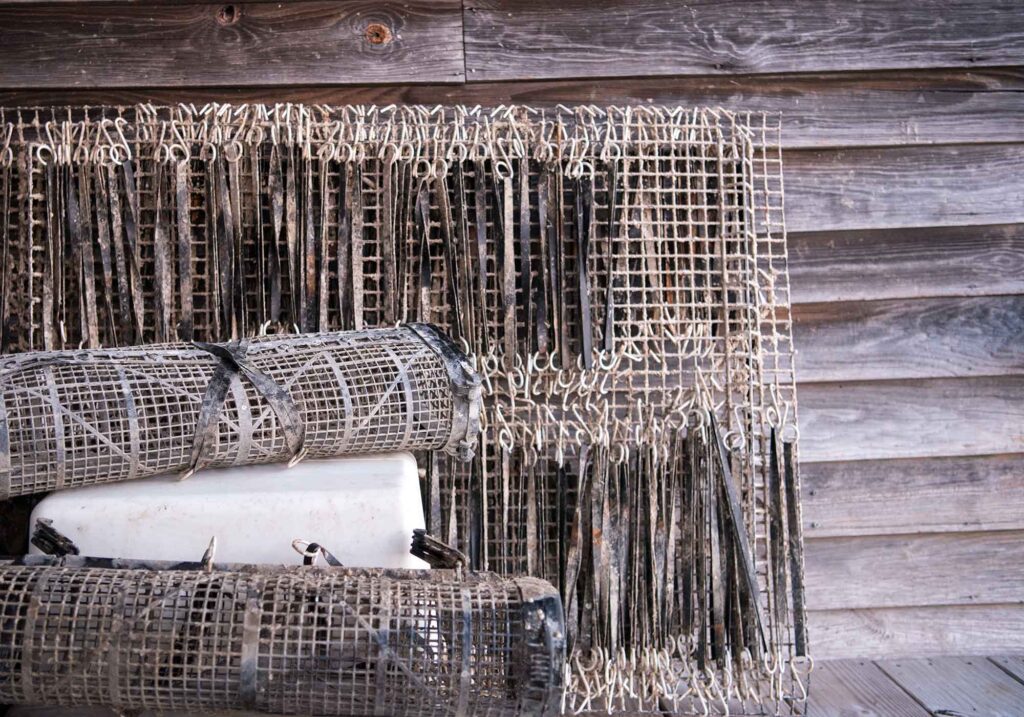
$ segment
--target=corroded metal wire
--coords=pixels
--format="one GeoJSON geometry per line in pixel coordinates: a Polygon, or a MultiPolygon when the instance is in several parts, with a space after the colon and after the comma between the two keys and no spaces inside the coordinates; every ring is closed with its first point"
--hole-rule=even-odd
{"type": "Polygon", "coordinates": [[[236,709],[276,713],[322,715],[436,714],[550,715],[558,713],[565,635],[555,588],[535,578],[503,579],[493,574],[403,570],[227,565],[173,564],[72,557],[58,558],[31,556],[14,563],[0,563],[0,703],[83,707],[95,705],[124,710],[179,710],[194,713],[236,709]]]}
{"type": "Polygon", "coordinates": [[[171,344],[121,348],[21,353],[0,358],[0,498],[171,473],[187,477],[200,468],[295,461],[299,459],[402,450],[440,450],[465,461],[474,452],[480,400],[479,380],[453,345],[430,326],[413,324],[402,328],[265,337],[227,344],[171,344]]]}
{"type": "Polygon", "coordinates": [[[216,342],[269,330],[358,329],[415,320],[437,324],[463,346],[484,381],[481,450],[467,467],[433,456],[425,480],[429,529],[468,555],[473,567],[546,577],[560,586],[567,604],[571,646],[566,708],[725,711],[738,701],[775,713],[802,712],[807,659],[803,607],[796,404],[778,120],[706,108],[628,107],[350,107],[215,105],[0,109],[0,185],[7,266],[0,292],[5,351],[190,339],[216,342]],[[750,595],[739,547],[746,544],[758,595],[750,595]],[[762,638],[756,636],[754,601],[764,616],[762,638]],[[745,541],[727,516],[738,508],[745,541]]]}

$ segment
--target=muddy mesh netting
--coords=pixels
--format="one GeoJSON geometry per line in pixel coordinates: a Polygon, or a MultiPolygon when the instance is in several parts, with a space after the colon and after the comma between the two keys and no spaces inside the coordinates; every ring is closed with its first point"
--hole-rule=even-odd
{"type": "Polygon", "coordinates": [[[472,452],[478,428],[480,383],[456,348],[432,327],[416,324],[401,328],[257,338],[251,341],[216,345],[198,343],[71,351],[36,352],[0,357],[0,406],[0,498],[207,467],[280,462],[305,457],[323,457],[398,450],[443,450],[465,459],[472,452]]]}
{"type": "Polygon", "coordinates": [[[778,123],[775,118],[702,108],[618,107],[526,108],[150,105],[125,107],[0,109],[0,229],[5,241],[0,302],[4,351],[180,340],[224,340],[261,331],[357,329],[417,320],[436,324],[465,349],[484,383],[480,450],[468,465],[432,453],[424,485],[430,530],[467,553],[475,568],[545,577],[560,588],[566,604],[569,648],[566,705],[569,710],[605,709],[802,714],[809,666],[804,618],[796,405],[778,123]]]}
{"type": "Polygon", "coordinates": [[[558,595],[551,586],[535,578],[504,579],[492,574],[457,575],[450,571],[372,570],[224,565],[207,572],[192,564],[150,564],[80,558],[29,557],[17,564],[0,564],[0,704],[100,705],[129,710],[175,710],[201,712],[236,709],[277,713],[323,715],[551,715],[559,710],[564,659],[564,628],[558,595]]]}

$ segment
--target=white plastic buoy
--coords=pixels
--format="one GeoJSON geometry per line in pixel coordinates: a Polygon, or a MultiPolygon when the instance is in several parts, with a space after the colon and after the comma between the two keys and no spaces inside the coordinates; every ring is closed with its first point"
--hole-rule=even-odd
{"type": "Polygon", "coordinates": [[[291,546],[296,539],[319,543],[348,567],[426,568],[427,564],[409,554],[412,531],[425,525],[415,458],[407,452],[358,457],[304,461],[290,468],[280,464],[203,471],[183,482],[172,476],[84,487],[57,492],[43,499],[33,511],[31,526],[40,518],[52,520],[53,527],[76,544],[83,556],[199,562],[212,537],[216,537],[215,563],[301,564],[302,558],[291,546]]]}

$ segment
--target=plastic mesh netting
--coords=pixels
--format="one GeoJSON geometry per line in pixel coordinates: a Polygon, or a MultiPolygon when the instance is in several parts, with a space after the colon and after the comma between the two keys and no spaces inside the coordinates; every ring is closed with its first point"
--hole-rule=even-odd
{"type": "Polygon", "coordinates": [[[464,456],[471,454],[478,425],[480,383],[456,348],[433,329],[422,324],[392,329],[269,337],[219,346],[178,344],[131,348],[27,353],[0,358],[0,446],[4,468],[0,473],[0,497],[219,466],[280,462],[304,456],[317,457],[400,450],[441,450],[464,456]]]}
{"type": "Polygon", "coordinates": [[[26,565],[0,564],[0,704],[103,705],[120,709],[203,711],[239,709],[278,713],[322,715],[535,715],[558,712],[565,641],[560,604],[554,589],[536,578],[503,579],[491,574],[457,575],[449,571],[360,570],[339,568],[271,568],[263,566],[221,566],[209,572],[184,566],[69,558],[25,558],[26,565]]]}
{"type": "Polygon", "coordinates": [[[434,454],[424,483],[430,531],[467,553],[474,568],[544,577],[559,587],[565,600],[569,654],[567,709],[802,714],[809,666],[804,616],[796,403],[778,119],[706,108],[626,107],[479,107],[147,106],[0,110],[0,231],[6,239],[0,303],[5,351],[186,339],[221,340],[268,330],[358,329],[414,320],[436,324],[464,348],[484,382],[480,448],[467,465],[434,454]]]}

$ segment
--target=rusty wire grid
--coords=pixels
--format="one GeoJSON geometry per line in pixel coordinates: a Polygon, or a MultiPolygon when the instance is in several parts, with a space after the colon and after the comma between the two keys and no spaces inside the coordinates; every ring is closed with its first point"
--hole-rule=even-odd
{"type": "Polygon", "coordinates": [[[802,714],[809,666],[804,621],[796,408],[778,119],[705,108],[624,107],[481,108],[142,105],[137,107],[0,109],[0,230],[7,239],[0,299],[4,351],[173,340],[221,340],[265,331],[355,329],[413,321],[434,322],[461,344],[484,380],[481,448],[466,466],[433,455],[424,485],[429,528],[467,553],[476,568],[546,577],[561,588],[567,606],[570,644],[566,709],[664,709],[802,714]]]}
{"type": "Polygon", "coordinates": [[[401,328],[267,337],[231,344],[170,344],[123,348],[35,352],[0,357],[0,464],[0,498],[210,467],[285,462],[299,459],[402,450],[442,450],[464,458],[472,453],[477,427],[479,383],[453,345],[430,327],[414,324],[401,328]]]}
{"type": "Polygon", "coordinates": [[[205,712],[238,709],[287,714],[332,715],[551,715],[559,711],[565,635],[557,593],[551,586],[535,578],[503,579],[493,574],[432,571],[222,565],[207,571],[197,564],[164,564],[77,558],[30,557],[13,564],[0,564],[0,703],[82,707],[94,705],[129,710],[205,712]]]}

